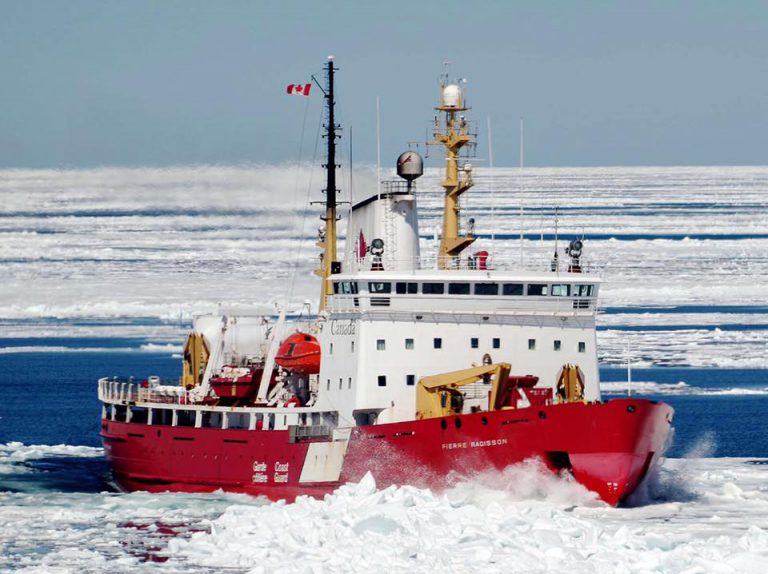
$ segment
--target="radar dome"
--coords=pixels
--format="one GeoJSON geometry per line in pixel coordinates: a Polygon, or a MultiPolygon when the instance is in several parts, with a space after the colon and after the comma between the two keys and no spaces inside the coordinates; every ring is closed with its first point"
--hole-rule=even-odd
{"type": "Polygon", "coordinates": [[[454,84],[443,87],[442,94],[442,107],[449,108],[462,108],[462,92],[460,86],[454,84]]]}
{"type": "Polygon", "coordinates": [[[397,175],[410,182],[423,175],[423,161],[420,155],[414,151],[406,151],[399,156],[397,160],[397,175]]]}

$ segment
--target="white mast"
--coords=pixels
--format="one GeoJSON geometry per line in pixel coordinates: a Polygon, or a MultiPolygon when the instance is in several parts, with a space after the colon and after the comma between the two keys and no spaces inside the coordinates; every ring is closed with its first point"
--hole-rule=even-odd
{"type": "Polygon", "coordinates": [[[490,180],[491,196],[491,245],[493,246],[495,239],[495,224],[494,220],[495,216],[495,179],[493,170],[494,166],[491,124],[491,117],[488,115],[487,120],[488,145],[489,157],[489,166],[491,181],[490,180]]]}
{"type": "Polygon", "coordinates": [[[627,395],[631,397],[631,389],[632,379],[631,368],[630,351],[629,340],[627,337],[626,350],[626,354],[627,376],[627,395]]]}
{"type": "Polygon", "coordinates": [[[524,165],[524,130],[523,119],[521,116],[519,126],[519,130],[520,144],[519,142],[520,152],[519,162],[520,172],[519,176],[520,184],[520,265],[523,266],[524,262],[524,248],[523,244],[524,240],[524,218],[523,195],[523,185],[522,172],[524,165]]]}
{"type": "Polygon", "coordinates": [[[380,117],[380,98],[378,95],[376,98],[376,118],[377,140],[377,193],[380,198],[381,192],[381,140],[380,117]]]}

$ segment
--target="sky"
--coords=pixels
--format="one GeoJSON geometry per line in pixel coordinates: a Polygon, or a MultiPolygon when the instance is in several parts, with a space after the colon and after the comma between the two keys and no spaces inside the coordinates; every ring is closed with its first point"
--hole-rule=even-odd
{"type": "Polygon", "coordinates": [[[71,0],[0,0],[0,168],[18,168],[277,163],[311,159],[323,102],[318,90],[308,99],[285,94],[286,84],[308,82],[312,73],[320,74],[329,53],[337,59],[338,118],[344,128],[342,144],[347,156],[351,127],[354,162],[376,163],[376,97],[380,99],[382,163],[389,166],[409,142],[425,140],[437,100],[437,82],[446,60],[453,78],[467,78],[467,99],[478,128],[478,163],[488,162],[488,120],[492,129],[494,165],[518,165],[520,117],[525,124],[525,164],[531,166],[694,165],[765,165],[768,143],[768,2],[683,2],[415,1],[323,1],[71,0]]]}

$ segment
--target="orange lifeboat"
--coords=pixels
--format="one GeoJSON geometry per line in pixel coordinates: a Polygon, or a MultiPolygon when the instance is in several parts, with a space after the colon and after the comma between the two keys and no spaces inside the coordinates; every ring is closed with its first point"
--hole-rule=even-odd
{"type": "Polygon", "coordinates": [[[309,334],[301,332],[296,332],[285,339],[281,344],[276,355],[275,362],[281,367],[296,373],[306,375],[315,374],[319,373],[320,368],[321,352],[320,344],[315,337],[309,334]]]}

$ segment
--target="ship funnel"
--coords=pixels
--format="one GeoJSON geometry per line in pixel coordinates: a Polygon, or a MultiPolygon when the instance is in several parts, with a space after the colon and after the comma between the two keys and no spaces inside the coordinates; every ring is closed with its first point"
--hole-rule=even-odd
{"type": "Polygon", "coordinates": [[[417,152],[413,151],[406,151],[399,156],[397,160],[397,175],[409,182],[409,183],[423,175],[423,160],[417,152]]]}

